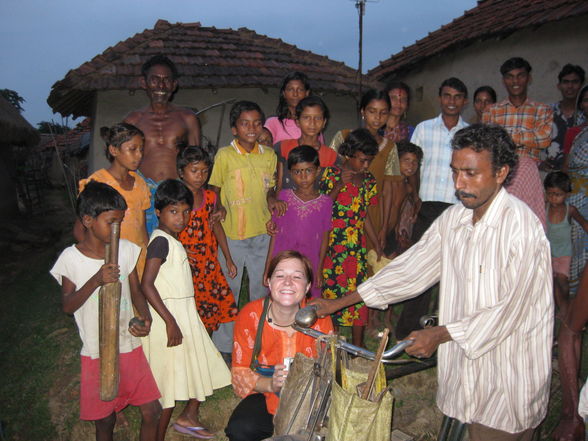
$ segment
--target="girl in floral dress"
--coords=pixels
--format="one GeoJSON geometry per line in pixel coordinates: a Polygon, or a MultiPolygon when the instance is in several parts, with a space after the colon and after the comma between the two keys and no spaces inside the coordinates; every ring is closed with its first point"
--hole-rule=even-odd
{"type": "MultiPolygon", "coordinates": [[[[327,252],[323,266],[323,297],[329,299],[339,298],[354,290],[367,278],[366,245],[365,232],[373,242],[377,243],[376,234],[367,214],[368,206],[377,204],[377,191],[375,177],[367,170],[378,151],[378,144],[367,129],[357,129],[350,133],[346,140],[339,148],[339,153],[346,159],[340,168],[335,166],[326,168],[320,182],[320,191],[331,196],[333,200],[332,225],[327,252]]],[[[364,331],[367,320],[367,307],[362,303],[358,303],[335,314],[336,324],[340,326],[352,326],[352,340],[354,345],[362,345],[364,331]]]]}
{"type": "Polygon", "coordinates": [[[237,269],[233,262],[228,248],[225,234],[221,224],[217,222],[211,225],[210,218],[216,203],[216,193],[203,187],[207,182],[212,163],[211,159],[205,151],[198,147],[188,147],[178,155],[177,163],[178,173],[182,180],[194,195],[194,202],[189,221],[185,229],[177,237],[186,249],[192,273],[197,310],[204,325],[210,334],[218,328],[220,324],[235,320],[238,311],[235,302],[233,294],[222,272],[218,259],[219,244],[226,258],[229,271],[227,275],[232,278],[236,277],[237,269]]]}

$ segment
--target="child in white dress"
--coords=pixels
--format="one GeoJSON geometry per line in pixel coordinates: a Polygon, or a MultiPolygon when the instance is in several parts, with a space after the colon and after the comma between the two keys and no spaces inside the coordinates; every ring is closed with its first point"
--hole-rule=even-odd
{"type": "Polygon", "coordinates": [[[150,335],[143,340],[143,347],[162,396],[161,401],[163,409],[158,432],[158,440],[163,441],[175,404],[176,400],[188,400],[188,404],[172,426],[177,431],[199,439],[211,439],[215,437],[199,423],[199,406],[214,390],[231,384],[230,373],[220,354],[213,344],[196,310],[191,270],[184,247],[177,239],[177,235],[183,230],[188,222],[193,203],[193,193],[179,180],[166,180],[159,185],[155,195],[155,210],[159,220],[159,227],[152,233],[147,251],[147,259],[141,286],[149,302],[153,321],[150,335]]]}

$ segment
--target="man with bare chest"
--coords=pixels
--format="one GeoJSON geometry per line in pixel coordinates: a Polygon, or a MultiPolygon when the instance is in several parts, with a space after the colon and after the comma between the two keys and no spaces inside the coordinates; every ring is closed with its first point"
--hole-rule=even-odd
{"type": "MultiPolygon", "coordinates": [[[[150,100],[150,104],[143,108],[132,112],[123,120],[137,127],[144,133],[145,141],[143,158],[139,170],[153,194],[159,182],[168,178],[177,179],[176,158],[180,146],[193,145],[200,145],[200,125],[197,117],[192,110],[174,105],[170,101],[178,86],[178,73],[176,67],[170,59],[162,55],[156,55],[148,60],[142,67],[141,85],[150,100]]],[[[146,212],[147,220],[147,229],[149,234],[157,225],[157,220],[152,208],[146,212]]]]}

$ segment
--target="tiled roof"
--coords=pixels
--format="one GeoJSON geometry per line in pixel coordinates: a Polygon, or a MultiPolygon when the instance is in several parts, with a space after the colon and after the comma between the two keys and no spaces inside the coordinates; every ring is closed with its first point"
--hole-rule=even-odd
{"type": "Polygon", "coordinates": [[[89,142],[89,136],[91,133],[91,118],[85,118],[80,122],[74,128],[62,134],[41,134],[41,140],[36,150],[44,151],[42,150],[53,149],[56,147],[60,150],[74,151],[83,147],[86,142],[89,142]]]}
{"type": "Polygon", "coordinates": [[[156,54],[166,54],[176,65],[181,75],[179,82],[180,88],[279,87],[282,79],[288,72],[297,70],[308,74],[314,90],[351,93],[356,91],[356,71],[343,63],[300,49],[281,40],[267,37],[245,28],[235,30],[201,26],[200,23],[171,23],[159,19],[153,29],[146,30],[106,50],[81,66],[68,72],[64,79],[54,84],[47,101],[54,111],[66,116],[90,116],[94,92],[102,90],[131,90],[140,88],[140,68],[147,59],[156,54]]]}
{"type": "Polygon", "coordinates": [[[479,0],[477,6],[467,11],[463,15],[444,26],[384,61],[368,72],[369,77],[382,82],[391,72],[406,71],[417,64],[443,52],[466,46],[478,40],[508,35],[513,32],[526,28],[539,26],[547,23],[578,16],[588,14],[588,0],[479,0]]]}

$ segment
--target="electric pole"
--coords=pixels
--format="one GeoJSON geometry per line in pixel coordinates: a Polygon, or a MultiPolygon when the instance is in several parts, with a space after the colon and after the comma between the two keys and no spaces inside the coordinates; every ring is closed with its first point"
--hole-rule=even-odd
{"type": "Polygon", "coordinates": [[[358,78],[358,83],[359,99],[361,99],[362,93],[362,64],[363,32],[363,17],[365,13],[365,6],[366,0],[356,0],[355,5],[358,11],[359,17],[359,45],[358,78]]]}

